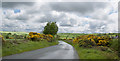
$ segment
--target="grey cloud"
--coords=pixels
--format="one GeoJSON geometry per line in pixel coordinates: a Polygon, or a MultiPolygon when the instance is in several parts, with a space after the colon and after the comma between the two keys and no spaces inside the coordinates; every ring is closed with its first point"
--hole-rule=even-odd
{"type": "Polygon", "coordinates": [[[101,8],[105,8],[107,3],[99,2],[58,2],[56,3],[50,3],[50,7],[54,10],[59,11],[72,12],[76,12],[84,14],[86,13],[93,12],[97,9],[101,8]]]}
{"type": "Polygon", "coordinates": [[[62,26],[65,27],[63,26],[69,27],[73,27],[77,22],[76,23],[75,19],[72,19],[72,18],[68,20],[62,19],[62,20],[60,24],[60,26],[62,26]],[[69,22],[69,23],[68,24],[68,22],[69,22]]]}
{"type": "Polygon", "coordinates": [[[21,16],[16,16],[18,17],[14,18],[20,20],[25,21],[29,19],[29,16],[27,15],[19,15],[21,16]]]}
{"type": "Polygon", "coordinates": [[[59,22],[60,26],[64,26],[69,27],[73,26],[77,23],[76,20],[77,19],[71,19],[73,18],[69,19],[65,19],[68,18],[65,14],[66,13],[63,13],[59,16],[53,16],[50,12],[46,12],[48,13],[45,13],[45,16],[36,20],[35,22],[43,23],[46,22],[59,22]],[[68,22],[69,22],[69,23],[68,24],[68,22]]]}
{"type": "Polygon", "coordinates": [[[72,24],[65,24],[61,23],[60,26],[72,27],[72,24]]]}
{"type": "Polygon", "coordinates": [[[16,7],[24,5],[25,6],[30,6],[34,5],[35,2],[2,2],[2,7],[5,8],[16,8],[16,7]]]}
{"type": "Polygon", "coordinates": [[[2,0],[2,2],[35,2],[37,0],[2,0]]]}
{"type": "Polygon", "coordinates": [[[50,14],[47,15],[37,20],[39,21],[36,21],[42,23],[47,22],[55,22],[59,19],[56,19],[56,17],[54,17],[50,14]]]}
{"type": "Polygon", "coordinates": [[[62,20],[62,18],[66,17],[66,15],[64,13],[59,16],[53,16],[51,12],[45,12],[45,14],[44,12],[45,16],[40,18],[35,21],[36,22],[42,23],[47,22],[58,22],[62,20]]]}
{"type": "Polygon", "coordinates": [[[89,25],[89,27],[91,32],[93,32],[93,33],[97,31],[98,30],[102,32],[105,32],[107,28],[108,23],[107,25],[107,23],[103,23],[102,21],[100,22],[95,22],[97,23],[91,22],[89,22],[90,27],[89,25]],[[104,26],[104,27],[103,28],[103,26],[104,26]]]}
{"type": "Polygon", "coordinates": [[[120,13],[119,9],[120,11],[120,0],[118,3],[118,10],[120,13]]]}
{"type": "MultiPolygon", "coordinates": [[[[28,15],[24,14],[25,15],[14,16],[10,17],[12,16],[5,16],[5,18],[13,21],[14,20],[16,20],[24,22],[28,21],[30,17],[28,15]]],[[[4,19],[3,18],[3,20],[4,20],[4,19]]]]}

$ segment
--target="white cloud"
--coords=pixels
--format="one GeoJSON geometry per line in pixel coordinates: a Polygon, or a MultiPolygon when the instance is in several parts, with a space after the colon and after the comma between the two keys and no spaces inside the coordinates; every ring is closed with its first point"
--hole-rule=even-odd
{"type": "MultiPolygon", "coordinates": [[[[66,3],[66,5],[67,8],[64,7],[64,9],[61,7],[65,6],[60,4],[54,6],[57,6],[55,7],[60,9],[59,10],[52,7],[51,8],[50,2],[44,2],[38,3],[37,1],[37,3],[25,5],[26,4],[20,4],[14,7],[12,5],[12,8],[6,7],[3,6],[3,11],[7,12],[5,13],[7,14],[3,14],[3,21],[4,25],[3,26],[3,30],[14,31],[12,30],[21,31],[32,31],[41,32],[48,21],[53,21],[57,22],[57,23],[59,27],[59,31],[57,32],[65,33],[63,32],[78,33],[85,32],[89,33],[93,32],[117,32],[118,30],[118,22],[117,17],[118,19],[118,13],[112,13],[110,16],[109,14],[111,11],[112,8],[115,11],[117,11],[117,4],[110,2],[105,3],[101,3],[98,2],[94,4],[93,2],[92,4],[89,2],[90,5],[87,5],[87,3],[77,3],[77,5],[74,3],[68,4],[68,7],[66,3]],[[14,9],[19,9],[22,11],[19,13],[14,13],[14,9]],[[80,5],[83,6],[84,10],[82,11],[79,9],[74,7],[80,7],[80,5]],[[98,3],[100,4],[97,6],[94,5],[98,3]],[[91,16],[87,18],[85,16],[91,16]],[[91,6],[91,7],[92,8],[87,8],[91,6]],[[72,6],[73,4],[75,5],[73,6],[72,6]],[[104,4],[106,5],[104,6],[103,4],[104,4]],[[73,9],[73,10],[70,9],[74,8],[73,9]],[[86,8],[87,10],[85,10],[86,8]],[[101,5],[103,6],[100,6],[101,5]],[[93,6],[95,7],[92,7],[93,6]],[[90,12],[89,10],[90,9],[90,12]],[[85,13],[82,13],[83,12],[85,13]]],[[[65,2],[63,2],[64,3],[65,5],[65,2]]],[[[53,4],[53,2],[51,3],[53,4]]],[[[56,4],[55,2],[54,3],[55,4],[56,4]]],[[[6,4],[5,2],[4,4],[6,4]]]]}

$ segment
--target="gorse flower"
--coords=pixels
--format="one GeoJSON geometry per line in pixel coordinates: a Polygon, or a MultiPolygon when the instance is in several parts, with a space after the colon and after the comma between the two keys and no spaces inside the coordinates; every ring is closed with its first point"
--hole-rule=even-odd
{"type": "Polygon", "coordinates": [[[54,37],[53,36],[49,34],[47,35],[42,34],[35,32],[30,32],[28,38],[29,39],[34,40],[32,41],[36,41],[40,39],[45,39],[49,41],[52,41],[50,40],[54,37]]]}
{"type": "Polygon", "coordinates": [[[76,44],[76,43],[81,45],[79,46],[84,46],[84,44],[88,45],[91,46],[89,45],[93,46],[97,45],[98,46],[107,46],[111,40],[110,37],[106,36],[98,36],[94,35],[90,34],[92,35],[83,35],[76,37],[73,41],[74,44],[76,44]]]}
{"type": "Polygon", "coordinates": [[[5,42],[4,38],[1,34],[0,36],[0,40],[2,40],[2,42],[5,42]]]}

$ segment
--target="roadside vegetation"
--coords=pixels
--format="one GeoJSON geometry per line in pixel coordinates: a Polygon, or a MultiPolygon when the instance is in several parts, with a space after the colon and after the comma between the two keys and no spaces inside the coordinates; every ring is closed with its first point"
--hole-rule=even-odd
{"type": "Polygon", "coordinates": [[[38,49],[47,47],[55,45],[59,44],[58,43],[57,41],[55,42],[49,42],[45,40],[41,41],[33,42],[35,41],[30,41],[20,40],[22,41],[16,40],[12,40],[13,43],[12,43],[9,41],[8,41],[3,45],[2,52],[2,56],[6,56],[18,53],[20,53],[24,52],[38,49]]]}
{"type": "Polygon", "coordinates": [[[38,33],[36,32],[30,32],[28,35],[27,33],[25,37],[22,33],[22,35],[17,35],[16,33],[16,35],[11,33],[9,33],[5,34],[7,33],[4,34],[3,32],[1,36],[0,34],[0,36],[2,40],[2,56],[12,55],[13,54],[20,53],[33,50],[47,47],[51,46],[56,45],[58,44],[57,37],[55,36],[53,37],[52,35],[48,34],[47,35],[38,33]],[[2,36],[3,34],[4,36],[5,37],[2,36]],[[10,35],[7,35],[8,34],[9,34],[10,35]],[[15,37],[13,36],[15,35],[15,37]]]}
{"type": "Polygon", "coordinates": [[[103,34],[81,34],[80,36],[80,34],[75,37],[74,36],[72,37],[70,36],[75,35],[74,33],[72,34],[68,34],[70,35],[66,34],[68,35],[67,38],[68,36],[67,40],[65,35],[63,35],[59,34],[60,38],[62,37],[60,36],[64,37],[61,39],[63,40],[68,43],[72,45],[76,50],[78,54],[80,59],[119,59],[118,52],[119,54],[118,45],[118,35],[117,33],[111,34],[113,33],[103,34]]]}
{"type": "Polygon", "coordinates": [[[24,52],[38,49],[47,47],[55,45],[59,44],[58,43],[57,39],[58,41],[58,36],[56,35],[58,30],[58,28],[55,22],[50,23],[49,21],[48,23],[44,28],[44,29],[43,33],[32,32],[26,33],[28,32],[8,32],[4,31],[6,32],[2,31],[0,33],[1,33],[0,35],[0,39],[2,40],[0,40],[2,43],[2,56],[6,56],[10,55],[24,52]],[[48,31],[48,27],[50,32],[46,32],[48,31]],[[48,25],[49,23],[49,27],[48,25]]]}

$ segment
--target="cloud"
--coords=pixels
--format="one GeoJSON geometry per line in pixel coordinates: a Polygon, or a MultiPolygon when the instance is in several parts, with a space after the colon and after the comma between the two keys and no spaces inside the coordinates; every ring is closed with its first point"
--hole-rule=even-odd
{"type": "Polygon", "coordinates": [[[5,8],[9,9],[8,8],[10,9],[13,8],[17,8],[17,6],[30,6],[34,5],[34,2],[2,2],[2,7],[5,8]]]}
{"type": "Polygon", "coordinates": [[[59,2],[57,3],[50,3],[50,7],[54,10],[61,12],[61,11],[70,12],[76,12],[81,14],[85,14],[88,13],[93,12],[97,9],[105,8],[107,4],[108,3],[105,3],[101,2],[103,3],[97,2],[99,3],[95,2],[60,2],[62,3],[59,2]]]}
{"type": "Polygon", "coordinates": [[[48,22],[57,22],[58,27],[59,25],[59,31],[57,32],[65,33],[63,32],[74,33],[80,33],[84,32],[87,33],[104,32],[117,32],[118,24],[117,17],[118,19],[117,14],[119,12],[113,13],[118,10],[115,8],[114,8],[116,5],[112,3],[104,2],[58,2],[39,2],[33,3],[27,2],[27,5],[26,2],[22,3],[23,2],[17,3],[19,2],[4,2],[3,9],[3,30],[12,31],[14,30],[19,31],[28,31],[28,32],[32,31],[41,32],[44,28],[44,27],[47,23],[48,22]],[[21,11],[18,13],[14,13],[15,8],[16,9],[18,9],[21,11]],[[109,15],[109,14],[111,11],[112,8],[114,12],[109,15]],[[10,5],[11,4],[13,5],[10,5]]]}

